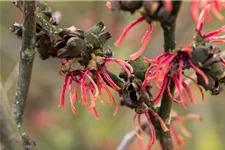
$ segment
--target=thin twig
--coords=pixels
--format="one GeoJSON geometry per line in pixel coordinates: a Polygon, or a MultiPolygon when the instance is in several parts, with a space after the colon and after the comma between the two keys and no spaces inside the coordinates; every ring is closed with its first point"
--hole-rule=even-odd
{"type": "MultiPolygon", "coordinates": [[[[130,132],[126,134],[121,142],[116,149],[117,150],[126,150],[128,147],[135,139],[137,137],[135,132],[133,131],[130,132]]],[[[147,123],[143,123],[142,125],[142,129],[145,130],[147,127],[148,126],[147,123]]],[[[137,130],[140,134],[140,129],[138,129],[137,130]]]]}
{"type": "Polygon", "coordinates": [[[130,131],[132,132],[126,134],[121,142],[118,146],[116,150],[126,150],[129,145],[134,141],[136,137],[136,133],[134,131],[130,131]]]}
{"type": "Polygon", "coordinates": [[[13,107],[13,115],[17,125],[19,129],[20,128],[22,123],[22,118],[26,104],[28,92],[29,90],[30,81],[32,70],[33,62],[35,54],[35,46],[36,26],[36,13],[35,15],[36,9],[36,1],[24,1],[24,7],[23,5],[24,15],[23,29],[24,28],[22,35],[22,47],[20,53],[19,71],[16,88],[16,92],[13,107]]]}

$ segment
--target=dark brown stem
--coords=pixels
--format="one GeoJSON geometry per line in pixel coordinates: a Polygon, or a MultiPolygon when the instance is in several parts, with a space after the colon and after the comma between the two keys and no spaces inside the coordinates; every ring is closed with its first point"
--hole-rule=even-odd
{"type": "Polygon", "coordinates": [[[11,111],[8,103],[5,99],[1,99],[0,108],[0,125],[1,129],[0,131],[1,143],[0,141],[1,149],[4,150],[22,150],[22,142],[19,133],[18,129],[15,122],[10,114],[11,114],[11,111]]]}
{"type": "MultiPolygon", "coordinates": [[[[164,46],[165,52],[168,52],[169,50],[173,50],[176,46],[175,36],[176,20],[179,10],[181,3],[181,1],[174,1],[173,4],[173,10],[171,13],[171,19],[163,21],[161,21],[161,26],[163,30],[164,34],[164,46]]],[[[170,123],[170,115],[172,104],[172,102],[169,97],[167,91],[165,91],[162,98],[160,107],[159,112],[160,117],[164,120],[165,124],[169,127],[170,123]]],[[[166,132],[165,133],[162,129],[159,134],[159,139],[163,150],[172,150],[173,148],[172,140],[171,138],[170,131],[166,132]]],[[[170,83],[172,84],[169,85],[172,93],[174,93],[174,84],[170,83]]]]}
{"type": "Polygon", "coordinates": [[[36,1],[24,1],[23,4],[24,4],[23,8],[24,12],[24,16],[23,27],[24,29],[22,33],[22,45],[20,53],[19,72],[16,87],[16,92],[13,107],[13,115],[17,125],[20,130],[22,122],[22,117],[25,109],[30,82],[31,75],[32,71],[33,62],[35,54],[35,46],[36,26],[36,1]]]}

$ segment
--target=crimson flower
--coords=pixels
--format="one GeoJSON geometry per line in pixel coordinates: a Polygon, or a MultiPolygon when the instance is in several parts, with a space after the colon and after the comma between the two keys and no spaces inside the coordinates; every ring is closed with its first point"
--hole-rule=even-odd
{"type": "Polygon", "coordinates": [[[171,133],[172,141],[174,148],[174,150],[179,150],[177,149],[181,148],[185,146],[185,143],[182,136],[179,134],[178,133],[176,129],[175,128],[174,123],[176,122],[178,127],[183,135],[187,137],[191,137],[193,135],[189,132],[188,132],[184,126],[184,125],[183,121],[185,120],[194,119],[198,120],[202,120],[202,117],[200,115],[194,114],[189,114],[185,116],[181,116],[176,113],[172,113],[172,119],[170,125],[170,129],[171,133]]]}
{"type": "MultiPolygon", "coordinates": [[[[217,30],[206,33],[207,34],[202,33],[203,28],[204,24],[204,21],[208,14],[209,10],[213,8],[214,6],[215,8],[215,4],[210,4],[206,6],[202,11],[198,19],[197,26],[197,33],[196,38],[196,42],[202,42],[203,40],[203,42],[207,41],[205,42],[217,43],[221,43],[225,44],[225,34],[224,35],[216,36],[217,35],[223,33],[225,33],[225,29],[225,25],[218,29],[217,30]]],[[[221,61],[224,66],[225,66],[225,60],[221,58],[221,61]]],[[[194,44],[193,46],[195,46],[194,44]]],[[[224,4],[225,6],[225,3],[224,4]]]]}
{"type": "MultiPolygon", "coordinates": [[[[130,61],[131,60],[135,60],[137,58],[143,53],[149,42],[151,33],[152,33],[152,28],[153,28],[152,24],[150,24],[148,29],[143,37],[141,41],[142,45],[140,49],[135,53],[129,56],[130,61]]],[[[136,20],[130,23],[123,31],[119,38],[115,43],[116,46],[120,46],[122,43],[127,34],[130,30],[131,29],[136,25],[141,22],[145,20],[145,18],[146,17],[142,16],[140,17],[136,20]]],[[[166,8],[169,10],[173,8],[172,7],[171,3],[168,2],[170,1],[165,1],[166,8]]],[[[112,6],[110,2],[108,2],[107,1],[106,6],[111,9],[112,7],[112,6]]]]}
{"type": "MultiPolygon", "coordinates": [[[[148,111],[147,111],[143,113],[145,116],[147,120],[148,125],[150,130],[150,139],[148,145],[149,147],[154,144],[155,140],[156,140],[156,136],[155,129],[152,123],[151,118],[149,114],[150,113],[159,121],[160,125],[164,132],[168,131],[168,129],[165,124],[161,118],[153,109],[149,108],[148,111]]],[[[136,128],[135,122],[136,118],[138,123],[139,129],[141,134],[144,134],[145,133],[142,127],[141,120],[141,115],[143,114],[137,113],[136,112],[133,118],[133,129],[139,139],[141,140],[143,139],[141,135],[139,133],[136,128]]]]}
{"type": "MultiPolygon", "coordinates": [[[[147,85],[150,81],[154,79],[156,83],[157,87],[161,88],[158,94],[152,101],[157,104],[162,96],[165,90],[167,90],[169,96],[173,102],[178,103],[182,103],[185,109],[186,108],[188,107],[185,97],[182,91],[182,87],[187,93],[191,103],[194,103],[194,100],[191,91],[187,85],[183,80],[183,70],[186,69],[191,68],[197,73],[202,76],[206,84],[208,84],[208,79],[204,72],[192,63],[190,58],[191,56],[192,49],[188,45],[187,47],[183,49],[175,50],[175,52],[166,52],[160,55],[155,59],[157,60],[152,60],[145,57],[144,59],[147,63],[148,62],[153,64],[147,70],[145,75],[145,79],[142,85],[142,89],[144,90],[147,85]],[[170,90],[170,84],[172,81],[175,85],[175,87],[178,92],[179,93],[174,96],[173,96],[170,90]],[[176,97],[179,96],[181,100],[177,100],[176,97]],[[163,84],[159,85],[160,81],[163,84]]],[[[200,90],[200,91],[202,95],[202,100],[204,100],[204,95],[201,88],[194,79],[186,75],[184,75],[194,81],[200,90]]]]}
{"type": "MultiPolygon", "coordinates": [[[[153,28],[152,24],[150,24],[148,29],[143,37],[141,41],[142,45],[140,49],[138,51],[131,55],[129,57],[130,60],[135,60],[137,58],[143,53],[147,46],[149,42],[151,33],[152,33],[152,28],[153,28]]],[[[145,20],[145,17],[143,16],[139,18],[135,21],[129,24],[124,30],[119,38],[115,43],[116,46],[120,46],[122,43],[129,30],[137,24],[142,21],[145,20]]]]}
{"type": "Polygon", "coordinates": [[[96,119],[100,119],[95,106],[95,101],[98,97],[102,105],[105,105],[104,101],[102,97],[102,91],[103,91],[107,94],[109,104],[110,104],[114,103],[115,107],[114,111],[114,115],[116,115],[118,111],[118,105],[114,97],[111,93],[105,81],[116,91],[120,90],[120,87],[113,82],[113,81],[107,73],[105,63],[110,62],[115,62],[121,66],[124,69],[128,76],[133,72],[133,70],[131,66],[126,62],[122,60],[114,58],[106,58],[98,56],[91,54],[92,59],[91,59],[88,64],[86,68],[80,65],[78,60],[77,59],[65,60],[61,60],[62,66],[60,69],[60,74],[65,73],[64,83],[62,87],[62,91],[61,96],[59,107],[64,106],[65,100],[65,95],[67,87],[68,85],[69,91],[71,108],[73,113],[77,115],[77,111],[74,105],[74,103],[79,101],[78,95],[79,91],[80,88],[81,92],[81,95],[82,105],[84,105],[88,111],[94,115],[96,119]],[[75,82],[75,86],[74,90],[72,90],[73,86],[73,82],[75,82]]]}
{"type": "MultiPolygon", "coordinates": [[[[212,9],[212,11],[217,18],[217,19],[221,20],[225,20],[224,19],[223,15],[218,11],[222,8],[220,7],[224,7],[225,9],[225,1],[221,0],[206,0],[202,1],[192,0],[191,3],[190,10],[191,8],[191,14],[193,19],[197,24],[199,16],[200,12],[199,14],[200,9],[206,8],[205,7],[206,5],[211,4],[213,5],[211,9],[212,9]]],[[[209,11],[207,12],[206,13],[206,18],[209,22],[210,20],[209,11]]]]}
{"type": "Polygon", "coordinates": [[[203,40],[205,39],[210,40],[208,41],[212,43],[215,42],[220,42],[225,44],[225,34],[220,36],[215,36],[221,33],[224,33],[225,31],[225,25],[218,29],[214,31],[209,32],[205,34],[202,33],[203,25],[204,25],[204,21],[208,14],[209,10],[214,8],[215,6],[215,4],[210,4],[206,6],[202,11],[198,19],[197,26],[197,33],[203,40]]]}

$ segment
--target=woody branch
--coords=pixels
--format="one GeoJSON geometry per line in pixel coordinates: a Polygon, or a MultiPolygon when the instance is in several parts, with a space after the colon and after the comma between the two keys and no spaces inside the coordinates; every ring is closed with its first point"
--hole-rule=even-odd
{"type": "Polygon", "coordinates": [[[24,17],[22,35],[22,45],[20,53],[19,72],[17,80],[16,88],[16,92],[13,107],[13,115],[19,129],[20,127],[21,129],[22,119],[27,101],[27,99],[29,88],[32,70],[33,63],[35,54],[35,48],[36,28],[36,1],[24,1],[23,9],[24,17]]]}

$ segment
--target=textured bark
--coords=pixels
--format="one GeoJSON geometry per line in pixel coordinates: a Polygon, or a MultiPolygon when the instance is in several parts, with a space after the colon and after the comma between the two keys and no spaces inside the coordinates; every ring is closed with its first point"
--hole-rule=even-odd
{"type": "Polygon", "coordinates": [[[23,2],[24,6],[23,5],[24,15],[23,27],[22,38],[22,45],[20,53],[19,71],[16,88],[16,92],[13,107],[13,115],[16,122],[18,128],[20,128],[22,123],[22,118],[25,108],[27,100],[27,97],[29,89],[30,81],[32,70],[33,62],[35,54],[35,46],[36,26],[36,1],[25,1],[23,2]]]}

